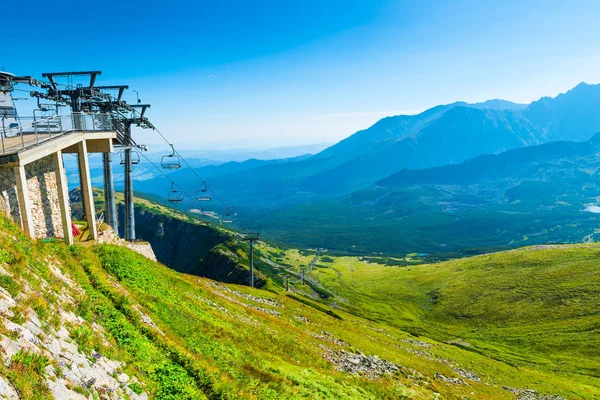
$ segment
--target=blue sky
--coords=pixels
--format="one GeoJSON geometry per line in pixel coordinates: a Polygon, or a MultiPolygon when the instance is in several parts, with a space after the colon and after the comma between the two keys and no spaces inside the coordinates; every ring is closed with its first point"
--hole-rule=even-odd
{"type": "MultiPolygon", "coordinates": [[[[600,83],[600,25],[596,22],[600,11],[599,1],[370,1],[252,1],[165,1],[44,2],[28,1],[26,11],[19,1],[3,10],[3,55],[0,66],[16,74],[40,76],[44,71],[102,69],[102,84],[127,83],[139,92],[143,101],[153,103],[149,115],[155,124],[176,142],[207,148],[259,148],[338,141],[388,115],[418,112],[435,105],[460,100],[475,102],[496,97],[523,103],[565,91],[581,82],[600,83]]],[[[137,132],[139,142],[156,143],[160,140],[152,132],[137,132]]],[[[135,99],[135,93],[130,90],[129,99],[135,99]]]]}

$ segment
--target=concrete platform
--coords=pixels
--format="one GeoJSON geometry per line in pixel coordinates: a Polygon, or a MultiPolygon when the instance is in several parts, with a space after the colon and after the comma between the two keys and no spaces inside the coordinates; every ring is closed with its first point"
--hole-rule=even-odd
{"type": "Polygon", "coordinates": [[[75,131],[59,135],[38,134],[37,138],[33,135],[26,135],[24,139],[30,147],[22,149],[22,137],[4,138],[5,149],[9,149],[11,145],[15,150],[8,150],[3,154],[0,153],[0,167],[8,167],[23,166],[59,151],[66,153],[77,153],[78,144],[85,140],[87,145],[87,152],[92,153],[113,152],[113,142],[116,138],[116,132],[112,131],[100,132],[79,132],[75,131]]]}

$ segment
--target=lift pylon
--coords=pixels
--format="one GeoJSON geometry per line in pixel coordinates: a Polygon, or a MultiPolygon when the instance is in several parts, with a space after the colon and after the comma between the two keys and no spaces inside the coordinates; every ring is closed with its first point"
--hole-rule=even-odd
{"type": "Polygon", "coordinates": [[[242,240],[249,242],[250,250],[249,249],[250,269],[250,287],[254,288],[254,264],[253,260],[254,252],[254,243],[259,240],[259,233],[247,233],[243,235],[242,240]]]}

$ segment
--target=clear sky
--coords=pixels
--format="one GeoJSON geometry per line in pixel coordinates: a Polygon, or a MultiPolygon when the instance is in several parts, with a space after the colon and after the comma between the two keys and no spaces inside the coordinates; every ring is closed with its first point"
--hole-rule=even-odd
{"type": "MultiPolygon", "coordinates": [[[[302,0],[270,1],[127,1],[73,2],[3,2],[2,19],[2,53],[0,67],[17,74],[36,76],[45,71],[102,69],[101,84],[127,83],[139,92],[143,101],[153,103],[149,115],[155,124],[174,141],[209,148],[259,148],[338,141],[388,115],[418,112],[435,105],[460,100],[475,102],[497,97],[523,103],[565,91],[582,81],[600,83],[600,1],[455,0],[449,1],[302,0]]],[[[138,142],[158,143],[157,135],[144,131],[145,138],[138,137],[138,142]]],[[[129,90],[130,101],[136,94],[129,90]]]]}

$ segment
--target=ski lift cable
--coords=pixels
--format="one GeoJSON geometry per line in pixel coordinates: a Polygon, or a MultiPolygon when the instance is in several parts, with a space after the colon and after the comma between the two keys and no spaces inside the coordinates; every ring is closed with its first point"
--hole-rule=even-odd
{"type": "MultiPolygon", "coordinates": [[[[207,183],[190,165],[180,153],[175,149],[173,145],[158,128],[154,127],[154,128],[167,144],[171,146],[173,150],[173,154],[177,155],[180,159],[192,172],[204,185],[205,189],[211,193],[213,198],[219,201],[226,210],[229,218],[238,220],[245,229],[245,224],[242,220],[236,213],[231,211],[231,208],[224,201],[207,183]]],[[[187,196],[200,203],[200,202],[183,190],[183,188],[175,183],[172,179],[168,177],[166,173],[147,158],[141,151],[140,153],[144,158],[148,162],[172,183],[177,187],[187,196]]],[[[73,87],[73,82],[68,82],[67,84],[55,81],[54,83],[44,80],[39,81],[46,84],[54,84],[54,85],[68,88],[73,87]]],[[[133,115],[139,114],[139,112],[135,109],[131,111],[133,115]]]]}
{"type": "MultiPolygon", "coordinates": [[[[178,155],[180,159],[192,172],[205,186],[205,187],[213,196],[217,200],[223,205],[233,219],[237,219],[241,223],[244,228],[245,224],[241,218],[236,213],[232,212],[230,207],[226,204],[224,200],[219,196],[215,192],[199,174],[195,170],[175,148],[174,146],[165,136],[159,129],[155,127],[156,132],[161,136],[166,143],[172,147],[174,154],[178,155]]],[[[163,171],[163,175],[167,176],[166,175],[163,171]]]]}
{"type": "MultiPolygon", "coordinates": [[[[175,187],[178,188],[185,197],[188,197],[200,204],[202,204],[202,202],[198,200],[193,196],[192,196],[188,193],[179,185],[172,179],[158,166],[142,153],[140,153],[143,158],[163,175],[171,184],[171,188],[175,187]]],[[[246,229],[245,227],[242,229],[246,229]]]]}
{"type": "Polygon", "coordinates": [[[140,153],[142,157],[156,169],[166,178],[170,181],[170,183],[176,187],[187,197],[194,199],[194,197],[189,195],[186,191],[173,180],[160,168],[156,165],[150,160],[142,153],[140,153]]]}
{"type": "MultiPolygon", "coordinates": [[[[172,147],[173,151],[180,159],[192,172],[204,185],[206,190],[212,193],[212,197],[219,201],[227,211],[230,218],[239,220],[245,230],[245,224],[242,220],[236,213],[232,212],[230,207],[225,203],[221,197],[216,194],[212,188],[210,188],[206,181],[200,177],[197,173],[181,155],[167,139],[158,128],[154,127],[154,128],[168,145],[172,147]]],[[[144,158],[148,162],[172,183],[181,190],[184,195],[200,203],[200,202],[183,190],[183,188],[176,183],[164,173],[164,171],[147,158],[141,151],[140,153],[144,158]]],[[[52,83],[57,86],[68,88],[73,87],[72,81],[67,83],[56,82],[52,83]]],[[[45,80],[40,80],[40,82],[50,85],[52,82],[45,80]]],[[[139,112],[135,109],[131,111],[133,115],[139,114],[139,112]]]]}
{"type": "MultiPolygon", "coordinates": [[[[201,182],[204,186],[203,192],[207,191],[211,193],[213,198],[219,201],[227,211],[227,218],[231,220],[236,218],[241,224],[243,229],[247,229],[243,220],[239,217],[237,213],[231,211],[231,207],[227,205],[221,197],[211,188],[209,186],[206,181],[199,176],[198,174],[178,151],[174,148],[173,144],[169,141],[167,139],[158,128],[154,127],[154,130],[156,130],[166,143],[172,147],[173,154],[178,156],[180,160],[184,163],[201,182]]],[[[151,161],[141,152],[137,153],[140,155],[156,169],[186,196],[199,203],[201,203],[201,201],[185,192],[181,186],[176,183],[160,168],[151,161]]],[[[52,82],[44,80],[39,81],[45,84],[59,86],[67,88],[71,88],[74,87],[72,80],[66,84],[58,82],[52,82]]],[[[131,110],[133,115],[139,114],[138,110],[135,109],[131,110]]],[[[114,99],[112,95],[108,95],[114,99]]],[[[24,91],[23,89],[16,89],[24,91]]]]}

